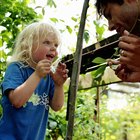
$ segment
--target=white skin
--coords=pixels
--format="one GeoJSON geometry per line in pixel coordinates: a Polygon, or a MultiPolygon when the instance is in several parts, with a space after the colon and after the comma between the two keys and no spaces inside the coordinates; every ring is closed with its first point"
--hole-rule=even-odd
{"type": "Polygon", "coordinates": [[[62,108],[64,101],[64,96],[63,85],[66,80],[68,76],[68,74],[67,76],[68,70],[66,69],[66,65],[61,63],[57,68],[55,73],[52,73],[51,70],[51,64],[56,56],[58,55],[57,51],[58,43],[57,45],[54,41],[54,37],[53,35],[49,35],[47,38],[47,39],[40,38],[39,44],[39,45],[38,49],[35,42],[33,45],[33,55],[32,53],[33,60],[38,64],[31,63],[31,66],[35,68],[35,70],[31,76],[21,85],[14,90],[11,90],[9,96],[9,98],[11,102],[16,108],[20,108],[21,107],[27,102],[34,92],[34,91],[38,85],[41,79],[45,77],[47,74],[51,74],[55,84],[55,89],[53,98],[50,102],[50,105],[53,110],[56,111],[60,110],[62,108]]]}
{"type": "Polygon", "coordinates": [[[122,80],[125,81],[136,82],[140,81],[140,37],[139,23],[138,22],[134,28],[133,27],[134,23],[135,24],[137,18],[140,14],[140,7],[138,9],[138,6],[140,6],[140,3],[135,0],[124,0],[124,4],[121,5],[110,3],[105,7],[103,7],[103,12],[105,17],[107,18],[109,26],[109,30],[116,30],[119,34],[123,35],[120,37],[120,41],[118,45],[123,51],[123,55],[121,52],[120,56],[119,61],[109,60],[109,64],[119,64],[118,68],[115,71],[116,75],[122,80]]]}

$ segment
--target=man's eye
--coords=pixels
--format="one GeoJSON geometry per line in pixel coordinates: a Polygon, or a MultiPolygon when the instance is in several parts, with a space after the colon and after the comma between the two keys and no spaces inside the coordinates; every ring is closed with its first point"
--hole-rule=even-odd
{"type": "Polygon", "coordinates": [[[110,13],[108,14],[107,15],[107,19],[111,20],[111,18],[112,18],[110,13]]]}
{"type": "Polygon", "coordinates": [[[106,19],[111,20],[112,18],[111,14],[109,13],[105,13],[104,15],[106,19]]]}
{"type": "Polygon", "coordinates": [[[50,41],[44,41],[43,44],[50,44],[50,41]]]}

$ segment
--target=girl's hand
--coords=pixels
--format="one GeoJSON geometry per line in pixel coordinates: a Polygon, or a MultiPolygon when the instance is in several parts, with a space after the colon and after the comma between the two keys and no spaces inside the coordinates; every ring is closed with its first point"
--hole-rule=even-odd
{"type": "Polygon", "coordinates": [[[68,69],[66,69],[66,64],[60,62],[57,67],[55,72],[53,73],[54,72],[50,72],[51,75],[53,79],[55,84],[59,86],[63,85],[66,80],[68,77],[68,69]]]}
{"type": "Polygon", "coordinates": [[[43,60],[39,61],[37,65],[36,66],[36,70],[35,71],[37,75],[41,78],[45,77],[46,75],[50,73],[51,63],[52,62],[46,59],[43,60]]]}

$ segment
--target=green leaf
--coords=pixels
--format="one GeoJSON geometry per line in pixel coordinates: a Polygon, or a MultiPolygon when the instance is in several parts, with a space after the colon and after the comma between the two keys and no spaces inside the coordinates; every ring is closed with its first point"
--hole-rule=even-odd
{"type": "Polygon", "coordinates": [[[71,19],[76,22],[77,22],[77,18],[73,17],[71,19]]]}
{"type": "Polygon", "coordinates": [[[49,19],[55,23],[58,22],[58,19],[56,18],[51,18],[49,19]]]}
{"type": "Polygon", "coordinates": [[[102,40],[103,38],[103,34],[105,30],[105,29],[104,25],[100,25],[97,21],[92,22],[94,23],[96,30],[97,36],[98,34],[98,40],[102,40]]]}
{"type": "Polygon", "coordinates": [[[45,8],[43,6],[42,10],[42,14],[45,15],[45,8]]]}
{"type": "Polygon", "coordinates": [[[96,78],[98,78],[102,76],[106,67],[107,66],[102,66],[100,67],[95,71],[94,76],[96,78]]]}
{"type": "Polygon", "coordinates": [[[40,8],[42,8],[42,6],[36,6],[35,9],[40,8]]]}
{"type": "Polygon", "coordinates": [[[87,43],[88,43],[90,35],[89,37],[89,33],[88,30],[85,30],[84,33],[84,38],[86,42],[87,43]]]}
{"type": "Polygon", "coordinates": [[[52,129],[56,128],[57,124],[57,122],[51,120],[49,123],[50,128],[52,129]]]}
{"type": "Polygon", "coordinates": [[[100,57],[97,57],[91,62],[99,64],[106,62],[106,59],[104,59],[100,57]]]}
{"type": "Polygon", "coordinates": [[[48,4],[51,8],[52,7],[54,6],[56,9],[57,6],[53,0],[48,0],[47,2],[47,6],[48,4]]]}
{"type": "Polygon", "coordinates": [[[72,30],[70,26],[66,26],[67,29],[70,34],[72,33],[72,30]]]}

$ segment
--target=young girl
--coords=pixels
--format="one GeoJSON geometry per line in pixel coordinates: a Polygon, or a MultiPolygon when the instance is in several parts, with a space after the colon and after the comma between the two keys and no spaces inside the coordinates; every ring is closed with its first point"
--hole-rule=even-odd
{"type": "Polygon", "coordinates": [[[57,49],[60,44],[60,37],[58,32],[55,28],[50,25],[46,23],[37,22],[31,24],[24,29],[19,35],[15,43],[15,49],[9,65],[6,71],[4,79],[2,83],[2,101],[3,113],[2,117],[0,121],[0,140],[42,140],[44,139],[47,122],[48,118],[49,106],[55,111],[60,110],[63,105],[64,100],[63,85],[66,80],[68,76],[68,71],[65,64],[60,63],[57,67],[55,73],[51,72],[51,65],[54,59],[57,55],[57,49]]]}

